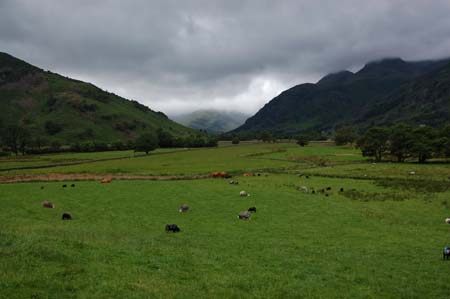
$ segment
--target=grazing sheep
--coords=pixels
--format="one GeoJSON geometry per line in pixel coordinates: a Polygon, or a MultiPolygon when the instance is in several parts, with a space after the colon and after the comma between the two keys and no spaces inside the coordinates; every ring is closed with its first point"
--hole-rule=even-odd
{"type": "Polygon", "coordinates": [[[304,192],[308,192],[308,188],[305,186],[301,186],[301,188],[304,192]]]}
{"type": "Polygon", "coordinates": [[[316,193],[315,190],[311,190],[313,191],[310,193],[315,194],[316,193]]]}
{"type": "Polygon", "coordinates": [[[410,171],[409,174],[411,175],[415,175],[417,173],[414,171],[410,171]]]}
{"type": "Polygon", "coordinates": [[[332,189],[331,187],[327,187],[326,190],[328,191],[332,189]]]}
{"type": "Polygon", "coordinates": [[[340,192],[344,192],[344,188],[341,187],[340,190],[340,192]]]}
{"type": "Polygon", "coordinates": [[[107,183],[111,183],[112,182],[112,178],[103,178],[101,181],[102,184],[107,183]]]}
{"type": "Polygon", "coordinates": [[[55,208],[55,205],[50,202],[46,200],[43,202],[42,201],[42,206],[45,208],[55,208]]]}
{"type": "Polygon", "coordinates": [[[327,197],[330,195],[327,193],[324,195],[327,197]]]}
{"type": "Polygon", "coordinates": [[[41,186],[40,189],[43,190],[44,188],[44,186],[41,186]]]}
{"type": "Polygon", "coordinates": [[[309,179],[309,176],[307,174],[306,179],[309,179]]]}
{"type": "Polygon", "coordinates": [[[446,259],[448,260],[450,257],[450,247],[445,247],[443,250],[443,257],[444,261],[446,259]]]}
{"type": "Polygon", "coordinates": [[[250,209],[249,207],[247,211],[249,212],[253,212],[256,213],[256,207],[250,207],[250,209]]]}
{"type": "Polygon", "coordinates": [[[64,188],[66,188],[68,186],[65,184],[61,186],[64,188]]]}
{"type": "Polygon", "coordinates": [[[180,232],[180,228],[175,224],[167,224],[165,228],[165,231],[168,232],[172,232],[177,233],[175,232],[180,232]]]}
{"type": "Polygon", "coordinates": [[[186,204],[182,204],[179,209],[179,212],[186,213],[184,212],[188,212],[189,208],[190,207],[186,204]]]}
{"type": "Polygon", "coordinates": [[[250,219],[251,215],[249,211],[243,211],[239,213],[238,216],[239,219],[248,220],[250,219]]]}
{"type": "Polygon", "coordinates": [[[250,172],[247,172],[242,175],[245,177],[250,177],[254,176],[254,174],[250,172]]]}
{"type": "Polygon", "coordinates": [[[75,184],[71,184],[71,187],[75,187],[75,184]]]}
{"type": "Polygon", "coordinates": [[[298,174],[298,177],[300,177],[304,176],[304,174],[298,174]]]}
{"type": "Polygon", "coordinates": [[[259,173],[257,173],[257,176],[261,176],[261,174],[259,173]]]}
{"type": "Polygon", "coordinates": [[[228,183],[233,185],[237,185],[240,183],[237,181],[232,180],[228,183]]]}
{"type": "Polygon", "coordinates": [[[445,221],[445,223],[450,224],[450,218],[446,218],[445,221]]]}
{"type": "Polygon", "coordinates": [[[240,195],[241,197],[250,196],[250,194],[249,194],[245,191],[240,191],[240,195]]]}
{"type": "Polygon", "coordinates": [[[72,218],[71,214],[67,213],[63,213],[62,218],[62,220],[71,220],[72,218]]]}

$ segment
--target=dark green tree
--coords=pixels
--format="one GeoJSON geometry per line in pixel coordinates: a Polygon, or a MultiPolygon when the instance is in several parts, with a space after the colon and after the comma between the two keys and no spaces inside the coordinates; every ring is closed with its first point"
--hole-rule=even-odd
{"type": "Polygon", "coordinates": [[[232,144],[235,144],[236,145],[240,143],[240,140],[238,136],[234,136],[232,139],[232,144]]]}
{"type": "Polygon", "coordinates": [[[144,152],[147,154],[151,151],[155,150],[158,146],[159,142],[157,134],[153,132],[147,132],[138,137],[135,142],[135,146],[134,148],[136,152],[144,152]]]}
{"type": "Polygon", "coordinates": [[[264,142],[272,142],[273,140],[273,136],[271,132],[269,131],[263,131],[262,133],[261,131],[260,138],[258,138],[264,142]]]}
{"type": "Polygon", "coordinates": [[[431,158],[433,154],[436,149],[437,136],[437,132],[431,127],[427,126],[420,126],[412,130],[412,143],[410,151],[412,156],[418,159],[418,163],[425,163],[427,159],[431,158]]]}
{"type": "Polygon", "coordinates": [[[355,128],[350,126],[346,126],[336,130],[335,135],[335,144],[339,146],[340,145],[350,144],[354,143],[357,137],[357,134],[355,128]]]}
{"type": "Polygon", "coordinates": [[[300,146],[303,147],[309,144],[309,139],[307,135],[303,134],[296,137],[297,141],[296,143],[300,146]]]}
{"type": "Polygon", "coordinates": [[[388,150],[388,144],[389,130],[384,127],[373,127],[367,130],[363,136],[359,138],[357,142],[357,146],[361,149],[363,156],[374,157],[376,161],[381,161],[383,156],[388,150]]]}
{"type": "Polygon", "coordinates": [[[404,162],[406,158],[408,158],[411,154],[411,149],[413,145],[414,139],[412,132],[412,127],[408,125],[404,124],[398,124],[391,127],[389,138],[389,148],[390,154],[396,157],[398,162],[404,162]]]}
{"type": "Polygon", "coordinates": [[[157,132],[159,143],[159,147],[162,148],[168,148],[173,147],[174,139],[173,135],[166,131],[165,131],[161,128],[157,130],[157,132]]]}

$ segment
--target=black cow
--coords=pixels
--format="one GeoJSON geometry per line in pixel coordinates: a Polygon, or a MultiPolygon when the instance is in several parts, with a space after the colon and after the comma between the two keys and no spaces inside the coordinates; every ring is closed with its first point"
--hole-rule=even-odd
{"type": "Polygon", "coordinates": [[[450,257],[450,247],[445,247],[443,250],[443,257],[444,261],[446,259],[448,260],[450,257]]]}
{"type": "Polygon", "coordinates": [[[165,231],[168,232],[172,232],[177,233],[175,232],[180,232],[180,228],[175,224],[167,224],[165,228],[165,231]]]}
{"type": "Polygon", "coordinates": [[[63,213],[62,218],[62,220],[71,220],[72,218],[71,214],[67,213],[63,213]]]}
{"type": "Polygon", "coordinates": [[[253,212],[256,213],[256,207],[250,207],[250,209],[249,207],[247,211],[249,212],[253,212]]]}

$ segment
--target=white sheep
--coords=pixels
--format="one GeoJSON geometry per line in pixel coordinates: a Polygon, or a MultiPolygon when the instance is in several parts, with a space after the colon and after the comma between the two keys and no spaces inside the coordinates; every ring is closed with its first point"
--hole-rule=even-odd
{"type": "Polygon", "coordinates": [[[245,191],[240,191],[240,196],[242,197],[246,196],[250,196],[250,194],[249,194],[245,191]]]}

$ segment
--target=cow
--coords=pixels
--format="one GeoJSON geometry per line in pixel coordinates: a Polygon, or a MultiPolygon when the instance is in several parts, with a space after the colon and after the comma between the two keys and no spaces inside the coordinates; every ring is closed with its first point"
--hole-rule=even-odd
{"type": "Polygon", "coordinates": [[[248,211],[243,211],[238,214],[238,219],[247,220],[249,220],[251,216],[250,212],[248,211]]]}
{"type": "Polygon", "coordinates": [[[448,260],[450,257],[450,247],[445,247],[443,250],[443,257],[444,261],[446,259],[448,260]]]}
{"type": "Polygon", "coordinates": [[[172,232],[177,233],[175,232],[180,232],[180,228],[175,224],[167,224],[165,227],[165,231],[168,232],[172,232]]]}
{"type": "Polygon", "coordinates": [[[211,173],[211,177],[216,178],[231,178],[231,174],[230,176],[227,172],[222,171],[220,172],[213,172],[211,173]]]}
{"type": "Polygon", "coordinates": [[[103,178],[100,182],[103,184],[107,183],[111,183],[112,182],[112,178],[103,178]]]}
{"type": "Polygon", "coordinates": [[[55,208],[55,205],[50,202],[46,200],[43,202],[42,201],[42,206],[45,208],[55,208]]]}
{"type": "Polygon", "coordinates": [[[186,204],[182,204],[179,209],[179,212],[182,213],[188,212],[189,208],[190,207],[186,204]]]}
{"type": "Polygon", "coordinates": [[[250,207],[250,209],[249,207],[247,211],[249,212],[253,212],[256,213],[256,207],[250,207]]]}
{"type": "Polygon", "coordinates": [[[67,213],[63,213],[62,216],[62,220],[71,220],[72,218],[71,214],[67,213]]]}

